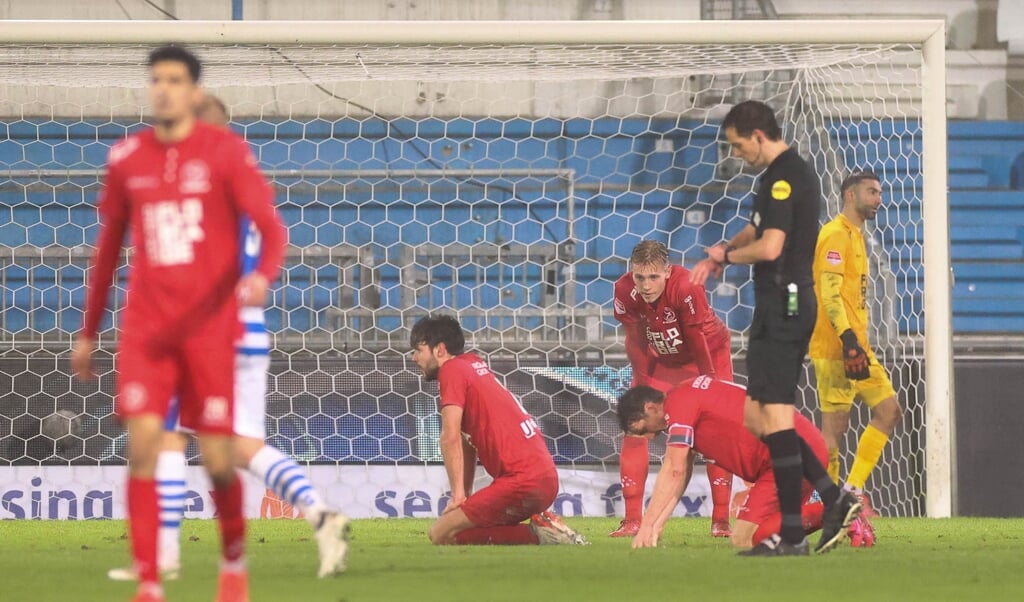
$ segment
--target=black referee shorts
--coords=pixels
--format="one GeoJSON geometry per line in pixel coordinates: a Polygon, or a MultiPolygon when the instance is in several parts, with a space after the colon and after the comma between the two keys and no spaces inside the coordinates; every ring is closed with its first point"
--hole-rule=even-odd
{"type": "Polygon", "coordinates": [[[813,287],[800,287],[798,317],[786,317],[786,292],[774,289],[755,292],[755,309],[751,327],[747,357],[748,383],[748,395],[752,400],[765,404],[796,404],[796,393],[816,318],[817,305],[813,287]]]}

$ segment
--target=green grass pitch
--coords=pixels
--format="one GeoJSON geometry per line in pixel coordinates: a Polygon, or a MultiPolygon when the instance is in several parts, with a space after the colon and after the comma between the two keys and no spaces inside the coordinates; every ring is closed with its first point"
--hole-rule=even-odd
{"type": "MultiPolygon", "coordinates": [[[[604,535],[618,523],[613,519],[567,519],[593,542],[587,547],[431,547],[424,534],[430,521],[413,519],[385,520],[355,520],[348,572],[336,579],[316,580],[316,550],[305,521],[251,521],[249,535],[251,598],[254,602],[471,601],[517,601],[580,600],[584,601],[681,600],[699,602],[779,600],[783,602],[856,600],[861,602],[967,600],[998,601],[1024,600],[1024,520],[974,519],[877,519],[878,546],[858,551],[845,545],[829,555],[806,558],[750,559],[736,557],[726,541],[710,539],[708,519],[672,519],[658,549],[633,551],[628,540],[611,540],[604,535]]],[[[127,563],[127,543],[123,521],[0,521],[0,601],[72,602],[129,600],[133,586],[106,581],[106,569],[127,563]]],[[[209,601],[214,597],[217,536],[214,522],[192,520],[183,524],[183,580],[166,584],[170,601],[209,601]]]]}

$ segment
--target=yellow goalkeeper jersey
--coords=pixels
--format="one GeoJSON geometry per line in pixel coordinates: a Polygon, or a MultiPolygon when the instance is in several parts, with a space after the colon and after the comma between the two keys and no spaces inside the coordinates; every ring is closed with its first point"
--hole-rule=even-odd
{"type": "Polygon", "coordinates": [[[842,283],[839,292],[846,319],[864,349],[872,356],[867,337],[868,316],[866,298],[868,272],[867,249],[861,229],[853,224],[843,214],[839,215],[821,228],[817,242],[813,267],[813,274],[818,306],[816,324],[809,346],[809,354],[812,359],[843,359],[842,342],[829,317],[829,301],[822,292],[823,274],[831,273],[842,276],[842,283]]]}

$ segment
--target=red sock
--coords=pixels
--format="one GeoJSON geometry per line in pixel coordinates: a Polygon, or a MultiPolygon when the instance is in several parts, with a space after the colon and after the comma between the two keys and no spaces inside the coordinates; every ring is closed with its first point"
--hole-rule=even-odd
{"type": "Polygon", "coordinates": [[[159,576],[157,561],[157,542],[159,523],[158,495],[155,480],[130,477],[128,481],[128,513],[133,561],[141,583],[159,583],[159,576]]]}
{"type": "Polygon", "coordinates": [[[225,562],[237,562],[243,557],[245,544],[245,523],[243,511],[243,487],[240,479],[236,475],[229,487],[219,489],[215,488],[212,494],[217,508],[222,540],[222,554],[225,562]]]}
{"type": "Polygon", "coordinates": [[[641,521],[643,513],[643,499],[649,468],[649,440],[642,437],[624,436],[620,458],[620,476],[625,507],[625,519],[641,521]]]}
{"type": "Polygon", "coordinates": [[[706,466],[707,475],[709,480],[713,505],[712,518],[713,522],[728,521],[730,517],[730,508],[732,492],[732,487],[733,475],[726,470],[713,463],[708,463],[706,466]]]}
{"type": "Polygon", "coordinates": [[[508,526],[499,526],[484,528],[472,528],[462,531],[456,535],[455,540],[457,545],[537,545],[540,541],[526,523],[508,526]]]}

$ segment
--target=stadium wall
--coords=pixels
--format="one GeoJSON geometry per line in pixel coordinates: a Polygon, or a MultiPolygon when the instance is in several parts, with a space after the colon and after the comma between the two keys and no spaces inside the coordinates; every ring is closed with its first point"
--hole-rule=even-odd
{"type": "Polygon", "coordinates": [[[1024,390],[1024,373],[1020,369],[1020,357],[976,359],[967,356],[958,359],[955,366],[957,400],[956,409],[957,445],[955,452],[957,460],[955,514],[968,516],[1024,517],[1024,480],[1019,478],[1024,472],[1024,456],[1021,452],[1022,426],[1024,422],[1024,406],[1018,399],[1019,392],[1024,390]]]}

